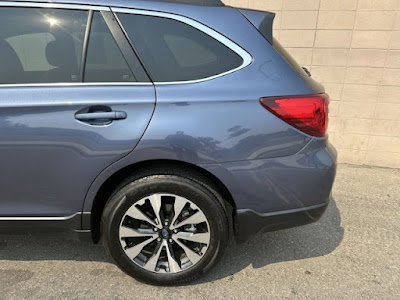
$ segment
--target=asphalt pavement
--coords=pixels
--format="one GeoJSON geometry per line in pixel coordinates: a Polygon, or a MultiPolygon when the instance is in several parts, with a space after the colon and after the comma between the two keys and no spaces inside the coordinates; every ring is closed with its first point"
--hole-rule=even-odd
{"type": "Polygon", "coordinates": [[[204,278],[187,286],[173,287],[153,287],[138,282],[123,273],[111,263],[101,245],[82,243],[60,237],[43,237],[23,235],[9,236],[0,236],[0,299],[192,299],[381,299],[400,299],[400,170],[346,165],[340,165],[331,203],[325,216],[317,223],[298,228],[276,232],[259,234],[242,246],[232,243],[221,262],[204,278]]]}

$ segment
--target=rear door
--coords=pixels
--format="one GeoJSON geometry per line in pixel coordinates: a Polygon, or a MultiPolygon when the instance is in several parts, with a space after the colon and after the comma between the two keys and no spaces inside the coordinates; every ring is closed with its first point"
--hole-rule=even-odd
{"type": "Polygon", "coordinates": [[[149,122],[155,106],[155,95],[154,88],[108,8],[72,5],[19,3],[17,7],[2,1],[0,7],[0,216],[69,216],[82,211],[83,200],[90,185],[101,171],[133,150],[139,141],[149,122]]]}

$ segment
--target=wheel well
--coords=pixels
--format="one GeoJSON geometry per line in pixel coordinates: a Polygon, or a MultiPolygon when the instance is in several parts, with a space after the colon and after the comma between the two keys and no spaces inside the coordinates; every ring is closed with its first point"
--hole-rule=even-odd
{"type": "Polygon", "coordinates": [[[108,200],[121,182],[128,177],[135,174],[139,174],[146,170],[168,170],[168,174],[172,173],[176,170],[183,170],[197,176],[201,179],[206,180],[213,185],[217,192],[222,196],[229,221],[229,227],[233,230],[236,211],[236,206],[231,194],[224,184],[214,175],[198,166],[186,162],[170,160],[151,160],[130,165],[118,171],[108,178],[101,186],[96,195],[92,206],[91,217],[91,228],[93,241],[96,243],[100,240],[101,234],[100,229],[102,213],[108,200]]]}

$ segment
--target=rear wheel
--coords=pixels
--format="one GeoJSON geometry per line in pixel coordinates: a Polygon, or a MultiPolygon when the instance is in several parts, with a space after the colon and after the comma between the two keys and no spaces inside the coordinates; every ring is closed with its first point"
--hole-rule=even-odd
{"type": "Polygon", "coordinates": [[[221,197],[211,186],[194,178],[189,178],[177,175],[152,175],[130,180],[117,189],[107,204],[103,214],[102,223],[102,234],[105,247],[120,268],[128,274],[142,281],[153,284],[162,285],[181,284],[195,279],[211,268],[217,261],[226,245],[228,238],[228,223],[221,197]]]}

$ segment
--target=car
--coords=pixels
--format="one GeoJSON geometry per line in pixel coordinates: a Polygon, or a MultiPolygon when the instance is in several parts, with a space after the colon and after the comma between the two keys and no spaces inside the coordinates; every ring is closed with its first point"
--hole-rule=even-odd
{"type": "Polygon", "coordinates": [[[54,232],[67,233],[80,240],[102,241],[107,251],[119,268],[139,281],[156,285],[180,285],[199,278],[221,259],[231,237],[241,244],[260,231],[272,231],[316,222],[327,210],[335,177],[337,154],[327,135],[329,98],[324,89],[285,50],[273,36],[274,13],[225,6],[221,1],[60,0],[48,1],[0,1],[0,227],[2,233],[27,232],[54,232]]]}

